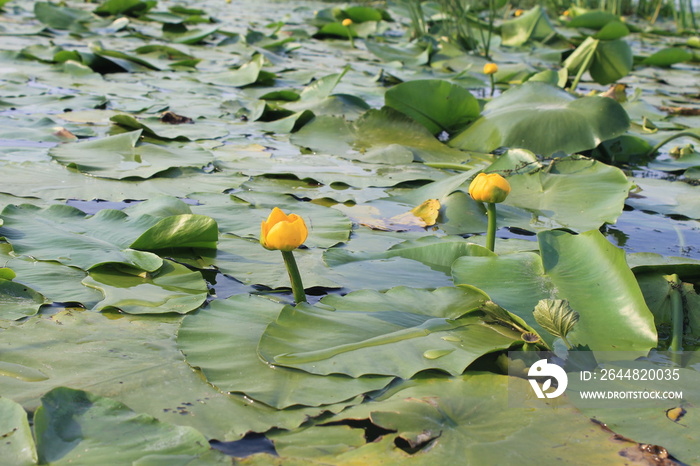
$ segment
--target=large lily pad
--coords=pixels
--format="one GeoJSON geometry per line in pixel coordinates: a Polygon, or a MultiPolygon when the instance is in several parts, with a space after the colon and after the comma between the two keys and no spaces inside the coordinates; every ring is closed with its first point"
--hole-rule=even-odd
{"type": "MultiPolygon", "coordinates": [[[[622,212],[631,184],[621,170],[590,159],[569,157],[555,161],[549,167],[539,170],[531,170],[539,164],[534,157],[527,162],[530,169],[525,173],[512,175],[508,177],[512,193],[503,204],[521,208],[534,213],[529,226],[537,228],[538,224],[546,225],[544,218],[549,219],[553,224],[579,231],[583,231],[599,227],[605,223],[614,223],[622,212]]],[[[517,162],[513,160],[512,164],[498,164],[498,169],[515,169],[523,164],[522,160],[517,162]]]]}
{"type": "Polygon", "coordinates": [[[0,278],[0,319],[12,320],[36,314],[42,305],[47,303],[46,298],[34,290],[20,283],[0,278]]]}
{"type": "Polygon", "coordinates": [[[88,216],[78,209],[65,205],[54,205],[44,209],[26,204],[21,206],[7,206],[2,213],[5,223],[0,232],[12,245],[15,253],[29,255],[40,260],[51,260],[78,267],[86,270],[97,265],[114,262],[125,264],[148,271],[157,270],[162,264],[162,259],[152,253],[135,249],[161,249],[171,247],[214,247],[218,236],[217,224],[209,217],[189,214],[160,218],[149,215],[130,217],[121,211],[106,209],[93,216],[88,216]]]}
{"type": "Polygon", "coordinates": [[[342,413],[342,419],[353,420],[369,419],[373,424],[389,431],[384,438],[333,456],[319,456],[318,461],[322,464],[324,460],[340,464],[367,464],[380,457],[388,464],[515,464],[555,464],[574,456],[592,464],[624,465],[629,463],[621,451],[630,444],[614,440],[612,436],[568,404],[550,401],[530,400],[523,406],[507,407],[509,390],[524,392],[532,389],[525,380],[488,373],[470,373],[454,378],[426,378],[413,381],[400,386],[374,401],[360,405],[342,413]]]}
{"type": "Polygon", "coordinates": [[[449,148],[436,139],[425,127],[395,110],[386,107],[380,110],[369,110],[354,123],[350,123],[339,117],[319,117],[309,123],[291,137],[293,143],[320,152],[354,158],[354,151],[361,153],[392,145],[401,145],[411,151],[416,159],[425,162],[450,162],[457,163],[469,160],[469,155],[456,149],[449,148]]]}
{"type": "Polygon", "coordinates": [[[187,167],[200,168],[211,162],[213,158],[209,152],[200,148],[180,146],[161,146],[150,144],[137,144],[141,135],[141,129],[127,133],[68,145],[58,146],[50,151],[50,155],[59,162],[97,176],[120,179],[132,177],[147,178],[173,167],[187,167]]]}
{"type": "Polygon", "coordinates": [[[320,374],[342,373],[356,377],[369,374],[395,375],[405,379],[422,370],[440,369],[452,374],[460,374],[469,364],[482,355],[500,349],[505,349],[519,339],[521,333],[503,327],[487,325],[479,315],[465,315],[478,310],[488,298],[480,290],[469,288],[439,288],[434,291],[399,287],[383,293],[372,291],[357,291],[342,297],[329,296],[321,300],[320,306],[299,305],[283,309],[276,321],[269,325],[260,339],[259,352],[269,363],[293,367],[320,374]]]}
{"type": "MultiPolygon", "coordinates": [[[[624,252],[608,242],[599,231],[595,230],[576,235],[554,230],[539,233],[540,257],[533,253],[510,254],[497,257],[464,257],[456,260],[452,267],[455,283],[476,286],[488,293],[492,300],[524,319],[529,324],[539,330],[532,313],[537,300],[552,298],[567,299],[581,318],[569,338],[572,344],[581,345],[593,350],[610,350],[645,351],[656,346],[657,340],[653,317],[646,304],[636,279],[626,263],[624,252]]],[[[543,337],[550,339],[542,330],[543,337]]]]}
{"type": "Polygon", "coordinates": [[[13,465],[20,466],[27,466],[37,464],[37,455],[34,441],[27,417],[27,412],[18,404],[7,398],[0,398],[0,435],[4,440],[0,445],[0,455],[7,460],[11,459],[13,465]]]}
{"type": "Polygon", "coordinates": [[[679,181],[673,181],[649,178],[633,178],[632,180],[636,186],[634,193],[627,201],[629,205],[638,209],[647,210],[668,215],[681,215],[690,218],[696,219],[700,218],[700,198],[698,197],[699,187],[679,181]]]}
{"type": "Polygon", "coordinates": [[[84,391],[58,387],[42,397],[42,404],[37,410],[34,417],[39,463],[68,464],[80,461],[85,463],[124,462],[128,463],[146,458],[152,455],[198,455],[210,449],[206,438],[193,428],[165,424],[152,417],[136,413],[120,402],[94,395],[84,391]]]}
{"type": "Polygon", "coordinates": [[[622,106],[612,99],[596,96],[577,98],[555,86],[540,82],[528,82],[507,91],[487,104],[482,113],[482,117],[452,139],[449,144],[453,147],[483,152],[489,152],[501,146],[528,149],[538,154],[549,155],[559,151],[573,153],[595,148],[600,142],[620,135],[626,131],[629,126],[629,119],[622,106]]]}
{"type": "Polygon", "coordinates": [[[385,95],[386,105],[399,111],[409,116],[426,127],[431,133],[436,134],[444,131],[449,134],[464,127],[468,123],[479,117],[480,108],[477,100],[468,90],[447,81],[437,80],[417,80],[399,84],[388,90],[385,95]]]}
{"type": "Polygon", "coordinates": [[[145,273],[138,269],[132,269],[107,265],[93,268],[88,276],[81,282],[86,286],[100,290],[104,295],[104,299],[95,305],[94,310],[116,309],[131,314],[179,313],[184,314],[200,307],[208,296],[208,287],[199,271],[190,271],[187,267],[165,259],[162,266],[157,270],[151,273],[145,273]]]}
{"type": "Polygon", "coordinates": [[[102,178],[78,172],[55,163],[36,164],[26,162],[3,165],[3,172],[8,179],[3,184],[3,191],[22,197],[46,197],[56,199],[92,199],[96,198],[114,201],[121,201],[125,199],[143,199],[160,195],[181,196],[186,193],[206,191],[213,192],[220,192],[237,187],[248,178],[235,173],[227,172],[207,173],[200,169],[188,168],[175,168],[159,173],[157,178],[143,179],[116,179],[102,178]]]}
{"type": "Polygon", "coordinates": [[[224,301],[215,301],[199,312],[184,319],[178,332],[178,345],[185,355],[188,363],[201,369],[209,382],[222,391],[240,393],[271,406],[281,409],[296,405],[318,406],[348,401],[366,392],[383,388],[391,381],[391,377],[366,377],[355,379],[345,376],[318,376],[300,370],[271,366],[263,362],[257,354],[257,344],[267,325],[274,321],[284,306],[267,299],[245,295],[232,297],[224,301]]]}
{"type": "MultiPolygon", "coordinates": [[[[16,276],[12,277],[13,281],[27,286],[54,302],[78,302],[90,308],[103,298],[99,291],[89,288],[81,284],[82,279],[86,277],[86,272],[75,267],[69,267],[57,262],[38,261],[30,257],[24,256],[16,256],[11,253],[12,249],[8,243],[0,244],[0,262],[13,271],[16,276]]],[[[36,300],[37,308],[40,302],[36,300]]],[[[10,277],[1,277],[6,279],[10,277]]]]}
{"type": "Polygon", "coordinates": [[[0,345],[3,356],[0,379],[2,394],[32,411],[37,407],[42,396],[55,387],[64,386],[87,390],[97,395],[107,396],[126,404],[136,411],[149,414],[164,422],[184,426],[192,426],[210,438],[229,440],[240,438],[249,431],[264,432],[272,427],[295,428],[310,417],[320,414],[320,408],[288,409],[282,412],[258,402],[252,402],[242,396],[226,395],[203,381],[202,375],[189,366],[176,346],[175,335],[181,319],[164,316],[138,316],[104,313],[64,311],[50,317],[40,317],[3,330],[0,345]]]}
{"type": "Polygon", "coordinates": [[[540,41],[554,36],[555,31],[547,15],[542,6],[538,5],[516,18],[504,22],[501,26],[501,32],[502,44],[508,46],[520,46],[530,41],[540,41]]]}

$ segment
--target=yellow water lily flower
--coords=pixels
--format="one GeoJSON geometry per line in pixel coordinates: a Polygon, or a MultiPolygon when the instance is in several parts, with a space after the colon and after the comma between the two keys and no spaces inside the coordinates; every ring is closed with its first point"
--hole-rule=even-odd
{"type": "Polygon", "coordinates": [[[507,180],[499,174],[493,173],[492,174],[480,173],[471,183],[469,187],[469,193],[474,200],[480,202],[495,203],[499,203],[504,201],[510,192],[511,188],[507,180]]]}
{"type": "Polygon", "coordinates": [[[524,11],[525,10],[520,9],[516,9],[518,10],[515,10],[514,15],[516,17],[518,17],[522,15],[524,11]]]}
{"type": "Polygon", "coordinates": [[[353,24],[353,21],[349,18],[347,18],[343,20],[341,24],[346,27],[347,27],[353,24]]]}
{"type": "Polygon", "coordinates": [[[498,70],[498,68],[497,64],[493,63],[488,63],[486,64],[485,64],[483,69],[483,73],[487,75],[491,75],[495,74],[498,70]]]}
{"type": "Polygon", "coordinates": [[[261,222],[261,232],[260,241],[261,245],[267,249],[272,250],[291,251],[302,245],[308,236],[308,230],[303,219],[295,214],[286,215],[281,209],[275,207],[266,220],[261,222]]]}

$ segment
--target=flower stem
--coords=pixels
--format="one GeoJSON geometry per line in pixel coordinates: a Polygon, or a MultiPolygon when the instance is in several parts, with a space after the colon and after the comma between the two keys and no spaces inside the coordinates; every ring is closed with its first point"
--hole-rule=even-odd
{"type": "Polygon", "coordinates": [[[488,221],[487,234],[487,238],[486,245],[487,243],[487,248],[493,252],[495,247],[496,223],[496,207],[495,203],[487,203],[487,211],[488,221]]]}
{"type": "Polygon", "coordinates": [[[690,137],[696,139],[700,141],[700,135],[694,132],[690,131],[681,131],[670,136],[666,138],[661,141],[655,146],[648,151],[645,156],[650,157],[654,155],[662,146],[675,139],[682,137],[690,137]]]}
{"type": "Polygon", "coordinates": [[[495,90],[495,81],[494,74],[491,74],[490,77],[491,88],[490,91],[490,96],[493,97],[495,90]]]}
{"type": "Polygon", "coordinates": [[[306,302],[306,297],[300,273],[292,251],[281,251],[288,273],[290,280],[295,302],[297,304],[302,302],[306,302]]]}
{"type": "Polygon", "coordinates": [[[677,352],[682,350],[682,343],[684,330],[683,325],[684,318],[681,291],[680,292],[681,284],[677,274],[672,274],[669,281],[671,286],[670,295],[671,312],[672,332],[672,338],[670,344],[669,350],[673,352],[677,352]]]}
{"type": "Polygon", "coordinates": [[[354,39],[352,32],[349,26],[346,26],[348,38],[351,46],[353,48],[355,48],[354,39]]]}

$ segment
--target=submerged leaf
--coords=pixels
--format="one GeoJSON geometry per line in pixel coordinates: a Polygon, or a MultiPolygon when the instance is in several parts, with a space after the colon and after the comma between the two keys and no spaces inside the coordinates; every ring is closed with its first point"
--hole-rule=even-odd
{"type": "Polygon", "coordinates": [[[570,307],[568,301],[559,299],[543,299],[535,306],[534,317],[537,323],[544,329],[554,336],[559,337],[565,340],[567,335],[573,328],[579,319],[579,314],[570,307]]]}

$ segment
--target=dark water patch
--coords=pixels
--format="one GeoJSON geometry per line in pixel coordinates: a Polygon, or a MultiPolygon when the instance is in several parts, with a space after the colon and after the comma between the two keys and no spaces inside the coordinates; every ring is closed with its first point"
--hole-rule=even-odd
{"type": "Polygon", "coordinates": [[[245,435],[242,439],[236,441],[224,442],[216,440],[210,440],[210,447],[229,456],[241,458],[253,455],[259,453],[266,453],[274,456],[278,456],[273,443],[263,434],[250,433],[245,435]]]}

